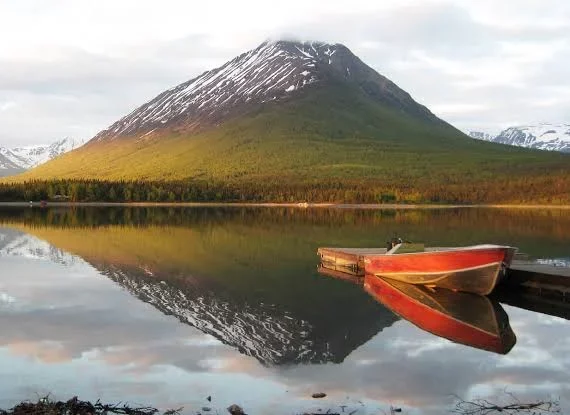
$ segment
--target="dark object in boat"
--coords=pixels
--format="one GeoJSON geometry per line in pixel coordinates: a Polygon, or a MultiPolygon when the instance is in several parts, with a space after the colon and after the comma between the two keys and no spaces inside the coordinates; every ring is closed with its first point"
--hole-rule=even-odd
{"type": "Polygon", "coordinates": [[[386,247],[388,251],[389,251],[395,247],[396,245],[404,243],[403,242],[403,240],[401,238],[395,237],[389,241],[387,242],[386,247]]]}
{"type": "Polygon", "coordinates": [[[510,351],[516,342],[516,337],[510,326],[508,316],[499,303],[486,297],[470,293],[454,292],[444,289],[430,289],[423,286],[407,284],[399,281],[383,279],[374,275],[365,275],[364,288],[371,296],[398,315],[424,330],[457,343],[501,354],[505,354],[510,351]]]}

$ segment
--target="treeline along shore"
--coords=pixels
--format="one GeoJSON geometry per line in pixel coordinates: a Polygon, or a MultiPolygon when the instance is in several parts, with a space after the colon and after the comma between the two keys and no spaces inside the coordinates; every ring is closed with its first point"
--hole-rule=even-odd
{"type": "Polygon", "coordinates": [[[395,179],[311,180],[288,182],[278,178],[239,183],[189,180],[167,181],[144,181],[140,180],[120,181],[86,180],[37,180],[15,183],[5,182],[0,184],[0,202],[22,202],[43,200],[77,202],[261,202],[288,203],[304,202],[319,203],[382,203],[469,204],[486,203],[517,204],[544,204],[561,205],[570,203],[570,177],[544,175],[533,178],[502,178],[494,180],[458,183],[432,182],[428,179],[411,183],[395,179]]]}

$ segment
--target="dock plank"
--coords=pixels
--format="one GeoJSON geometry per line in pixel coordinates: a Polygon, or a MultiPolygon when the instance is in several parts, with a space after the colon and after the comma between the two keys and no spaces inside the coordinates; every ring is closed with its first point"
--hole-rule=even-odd
{"type": "Polygon", "coordinates": [[[521,271],[532,272],[538,274],[542,274],[546,275],[551,274],[559,276],[570,277],[570,267],[563,267],[555,266],[544,264],[533,263],[530,261],[520,261],[514,260],[510,268],[517,271],[521,271]]]}
{"type": "Polygon", "coordinates": [[[533,263],[526,261],[513,261],[512,266],[508,269],[504,285],[514,291],[535,295],[536,296],[552,298],[562,302],[570,302],[570,268],[553,266],[533,263]]]}

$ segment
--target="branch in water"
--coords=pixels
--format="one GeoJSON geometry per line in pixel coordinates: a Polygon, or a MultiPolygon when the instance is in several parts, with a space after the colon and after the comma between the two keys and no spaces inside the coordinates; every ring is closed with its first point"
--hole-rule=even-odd
{"type": "Polygon", "coordinates": [[[485,399],[475,399],[471,401],[467,401],[457,397],[456,405],[450,412],[461,415],[480,415],[503,414],[530,414],[534,415],[551,414],[560,414],[561,412],[559,400],[544,400],[524,403],[519,401],[513,394],[507,393],[510,397],[510,401],[504,405],[500,405],[489,401],[485,399]]]}
{"type": "MultiPolygon", "coordinates": [[[[119,404],[104,404],[99,401],[93,403],[86,401],[82,401],[75,397],[66,402],[49,400],[49,396],[39,399],[36,403],[28,402],[23,402],[8,410],[0,410],[0,415],[18,415],[41,414],[59,415],[60,414],[89,415],[109,414],[126,415],[156,415],[160,410],[150,407],[131,407],[127,404],[117,403],[119,404]]],[[[164,415],[178,415],[182,409],[165,411],[164,415]]]]}

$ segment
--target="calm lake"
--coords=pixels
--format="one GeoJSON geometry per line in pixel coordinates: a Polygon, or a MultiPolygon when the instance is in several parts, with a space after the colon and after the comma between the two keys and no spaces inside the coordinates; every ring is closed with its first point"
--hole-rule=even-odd
{"type": "Polygon", "coordinates": [[[183,407],[192,415],[206,406],[221,414],[234,402],[251,414],[290,414],[317,410],[359,414],[388,412],[391,404],[410,414],[438,414],[449,411],[456,396],[466,399],[484,397],[498,401],[505,398],[505,390],[523,400],[560,398],[563,409],[570,408],[570,321],[570,311],[553,316],[482,298],[482,306],[507,319],[517,340],[512,349],[495,352],[453,342],[423,330],[387,309],[361,287],[317,272],[319,246],[382,247],[394,235],[431,246],[457,246],[484,243],[512,244],[532,258],[561,265],[570,264],[570,210],[507,210],[483,208],[400,210],[299,209],[285,208],[0,208],[0,408],[9,408],[19,401],[47,395],[64,400],[76,395],[83,399],[151,405],[163,409],[183,407]],[[324,391],[328,397],[316,401],[311,394],[324,391]]]}

